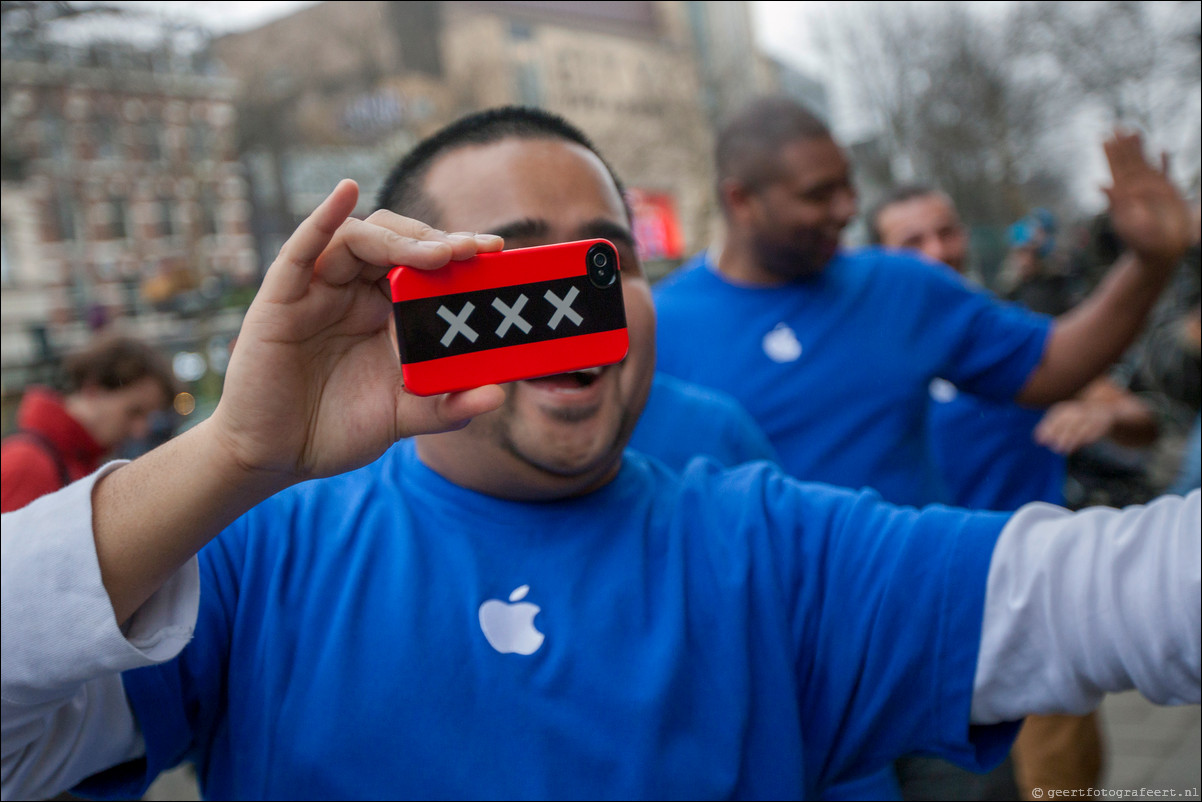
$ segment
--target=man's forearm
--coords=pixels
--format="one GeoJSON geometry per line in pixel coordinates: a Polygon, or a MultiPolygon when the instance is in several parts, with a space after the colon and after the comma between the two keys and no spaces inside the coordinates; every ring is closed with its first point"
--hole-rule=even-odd
{"type": "Polygon", "coordinates": [[[1149,313],[1169,281],[1176,262],[1147,263],[1128,253],[1117,262],[1105,279],[1081,304],[1057,318],[1042,360],[1017,397],[1017,403],[1033,406],[1046,406],[1073,396],[1118,359],[1138,336],[1149,313]]]}
{"type": "Polygon", "coordinates": [[[222,529],[256,504],[288,485],[276,475],[258,474],[234,463],[207,427],[207,421],[99,480],[93,491],[93,528],[102,579],[112,602],[118,624],[123,624],[160,586],[222,529]]]}

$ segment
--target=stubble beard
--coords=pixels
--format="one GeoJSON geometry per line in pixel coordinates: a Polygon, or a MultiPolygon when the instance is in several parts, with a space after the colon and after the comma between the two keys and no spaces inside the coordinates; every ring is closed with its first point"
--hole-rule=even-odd
{"type": "MultiPolygon", "coordinates": [[[[525,465],[543,474],[560,478],[572,478],[591,473],[608,460],[620,458],[621,450],[618,446],[619,441],[624,448],[631,435],[638,418],[624,407],[612,435],[597,457],[576,465],[570,459],[562,462],[542,459],[523,448],[514,433],[515,414],[513,408],[509,408],[494,422],[496,439],[501,449],[525,465]]],[[[571,425],[582,422],[600,413],[599,405],[591,408],[539,409],[540,413],[558,422],[571,425]]]]}
{"type": "Polygon", "coordinates": [[[784,281],[811,278],[822,273],[829,261],[821,259],[810,249],[791,243],[776,242],[757,239],[754,244],[755,257],[760,267],[767,273],[784,281]]]}

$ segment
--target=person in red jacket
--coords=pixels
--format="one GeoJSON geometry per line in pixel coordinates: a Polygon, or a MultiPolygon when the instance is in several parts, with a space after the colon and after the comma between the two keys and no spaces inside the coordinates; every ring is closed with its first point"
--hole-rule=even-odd
{"type": "Polygon", "coordinates": [[[111,336],[67,358],[64,367],[67,390],[62,395],[46,387],[29,387],[18,411],[18,431],[5,438],[0,448],[0,511],[9,513],[94,471],[105,455],[128,439],[147,436],[152,412],[166,408],[176,394],[176,381],[165,357],[145,342],[123,336],[111,336]]]}

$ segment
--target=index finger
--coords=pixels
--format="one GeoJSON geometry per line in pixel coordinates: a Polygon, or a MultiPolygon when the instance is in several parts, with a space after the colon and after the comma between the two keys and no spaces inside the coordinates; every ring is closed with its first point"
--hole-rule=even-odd
{"type": "Polygon", "coordinates": [[[281,248],[279,254],[267,270],[259,294],[269,301],[286,302],[297,300],[307,291],[317,260],[354,209],[358,199],[358,185],[350,179],[343,179],[326,198],[297,228],[281,248]]]}
{"type": "Polygon", "coordinates": [[[1103,146],[1113,181],[1117,183],[1136,176],[1151,169],[1143,151],[1142,138],[1138,133],[1125,133],[1117,130],[1113,136],[1106,141],[1103,146]]]}
{"type": "MultiPolygon", "coordinates": [[[[403,237],[444,242],[451,247],[451,260],[458,260],[469,258],[479,253],[501,250],[503,246],[503,240],[495,235],[470,232],[460,232],[448,233],[416,220],[398,214],[386,209],[380,209],[368,216],[365,222],[383,227],[403,237]]],[[[420,263],[406,266],[423,268],[430,267],[440,267],[442,264],[431,264],[420,263]]]]}
{"type": "Polygon", "coordinates": [[[448,234],[419,222],[389,213],[389,218],[377,213],[365,220],[348,219],[344,223],[317,260],[316,275],[326,283],[337,286],[358,279],[373,281],[384,275],[394,266],[402,265],[424,269],[437,269],[451,260],[468,258],[482,251],[499,249],[502,244],[501,238],[469,234],[448,234]]]}

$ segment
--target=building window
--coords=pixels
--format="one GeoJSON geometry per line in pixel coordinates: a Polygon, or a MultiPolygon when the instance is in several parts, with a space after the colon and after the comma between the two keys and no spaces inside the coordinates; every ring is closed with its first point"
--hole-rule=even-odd
{"type": "Polygon", "coordinates": [[[55,193],[51,202],[51,227],[49,240],[68,241],[76,239],[76,217],[74,200],[68,192],[60,188],[55,193]]]}
{"type": "Polygon", "coordinates": [[[110,239],[125,239],[130,236],[127,203],[123,198],[112,196],[108,202],[109,208],[108,234],[110,239]]]}
{"type": "Polygon", "coordinates": [[[189,126],[188,135],[188,144],[190,157],[193,162],[199,162],[214,158],[210,150],[211,132],[208,125],[200,122],[194,122],[189,126]]]}
{"type": "Polygon", "coordinates": [[[117,132],[115,122],[112,118],[97,118],[90,123],[90,135],[93,151],[93,159],[114,159],[117,155],[117,132]]]}
{"type": "Polygon", "coordinates": [[[200,203],[202,234],[206,236],[216,235],[218,231],[217,204],[213,188],[207,186],[200,189],[200,203]]]}
{"type": "Polygon", "coordinates": [[[175,203],[173,199],[162,199],[157,203],[158,211],[158,232],[160,237],[172,237],[176,232],[176,227],[174,223],[174,213],[175,203]]]}
{"type": "Polygon", "coordinates": [[[70,157],[70,151],[65,123],[58,116],[47,115],[42,118],[42,154],[47,158],[54,160],[62,160],[70,157]]]}
{"type": "Polygon", "coordinates": [[[13,275],[12,266],[8,254],[7,237],[2,228],[0,228],[0,286],[8,287],[13,285],[13,275]]]}
{"type": "Polygon", "coordinates": [[[543,102],[543,95],[541,74],[536,63],[526,62],[515,65],[516,96],[520,104],[528,106],[541,106],[543,102]]]}
{"type": "Polygon", "coordinates": [[[160,161],[163,157],[163,150],[161,136],[161,130],[155,121],[147,121],[142,124],[140,129],[143,161],[160,161]]]}
{"type": "Polygon", "coordinates": [[[396,32],[403,68],[437,78],[443,75],[442,56],[440,46],[443,24],[439,2],[410,0],[404,3],[388,4],[394,15],[393,28],[396,32]]]}

